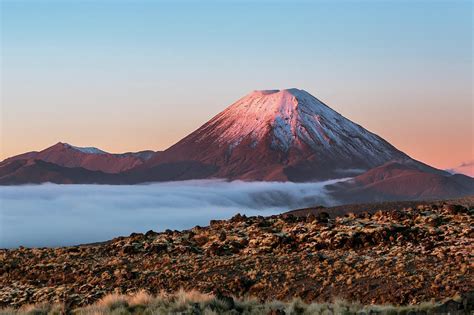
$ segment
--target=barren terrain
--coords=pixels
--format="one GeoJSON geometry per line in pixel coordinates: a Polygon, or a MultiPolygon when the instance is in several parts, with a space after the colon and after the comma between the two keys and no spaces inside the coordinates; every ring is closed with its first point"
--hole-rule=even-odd
{"type": "Polygon", "coordinates": [[[473,260],[474,242],[472,197],[460,201],[423,203],[404,208],[394,206],[390,211],[385,206],[383,211],[357,211],[337,217],[329,217],[330,209],[297,217],[289,214],[267,217],[247,217],[238,215],[227,221],[211,221],[208,227],[197,227],[184,231],[149,232],[117,238],[105,243],[59,248],[25,248],[0,250],[0,306],[16,307],[43,302],[63,303],[71,307],[89,305],[111,292],[127,294],[143,289],[154,294],[162,291],[175,292],[181,289],[241,297],[250,296],[263,300],[290,300],[296,296],[308,302],[325,302],[340,298],[365,304],[385,304],[406,305],[429,301],[434,302],[455,299],[458,308],[472,307],[472,290],[474,286],[473,260]]]}

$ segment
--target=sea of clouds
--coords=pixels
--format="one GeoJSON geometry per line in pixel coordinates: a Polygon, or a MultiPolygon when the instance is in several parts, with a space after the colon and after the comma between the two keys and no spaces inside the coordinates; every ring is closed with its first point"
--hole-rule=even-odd
{"type": "Polygon", "coordinates": [[[0,248],[9,248],[21,246],[34,247],[71,245],[102,241],[136,232],[144,232],[148,230],[161,231],[168,229],[186,229],[197,225],[206,226],[211,219],[227,219],[238,213],[249,215],[271,215],[293,209],[318,205],[333,205],[338,203],[329,197],[325,187],[339,180],[310,183],[252,182],[209,180],[195,180],[191,181],[157,183],[142,185],[125,186],[111,185],[61,185],[51,184],[16,186],[0,186],[0,248]]]}

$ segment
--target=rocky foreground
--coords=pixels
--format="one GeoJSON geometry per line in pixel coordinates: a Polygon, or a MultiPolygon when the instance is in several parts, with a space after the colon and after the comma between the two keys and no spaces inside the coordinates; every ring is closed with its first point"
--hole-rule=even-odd
{"type": "Polygon", "coordinates": [[[330,301],[337,298],[369,304],[381,304],[390,303],[398,305],[415,304],[425,301],[445,301],[451,298],[454,309],[467,310],[473,307],[472,293],[474,286],[474,207],[437,202],[406,209],[383,210],[373,213],[358,211],[354,214],[331,218],[329,214],[320,210],[315,214],[310,213],[304,216],[286,215],[267,217],[247,217],[238,215],[227,221],[212,221],[208,227],[198,227],[185,231],[150,232],[117,238],[105,243],[61,248],[53,248],[0,250],[0,307],[15,307],[42,302],[63,303],[70,307],[82,306],[92,304],[108,293],[131,293],[143,289],[151,293],[163,291],[174,292],[180,289],[210,292],[221,295],[252,296],[264,300],[289,300],[297,296],[306,301],[330,301]]]}

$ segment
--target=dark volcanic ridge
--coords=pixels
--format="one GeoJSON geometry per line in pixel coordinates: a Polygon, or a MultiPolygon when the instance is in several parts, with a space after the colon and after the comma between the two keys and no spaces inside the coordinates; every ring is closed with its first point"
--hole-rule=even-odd
{"type": "Polygon", "coordinates": [[[327,302],[337,298],[369,304],[415,304],[425,301],[439,301],[452,298],[456,300],[456,310],[466,311],[472,308],[472,292],[474,285],[474,272],[472,266],[474,247],[474,203],[472,198],[460,201],[440,202],[424,202],[409,208],[350,213],[334,218],[327,212],[298,216],[286,214],[268,217],[248,217],[237,215],[229,220],[211,221],[210,226],[181,231],[150,232],[117,238],[105,243],[74,247],[0,250],[0,306],[21,306],[27,304],[45,302],[61,302],[72,307],[87,305],[112,292],[128,294],[144,289],[153,294],[160,291],[175,292],[180,289],[213,292],[240,297],[253,296],[266,301],[276,299],[286,301],[298,296],[306,301],[327,302]]]}

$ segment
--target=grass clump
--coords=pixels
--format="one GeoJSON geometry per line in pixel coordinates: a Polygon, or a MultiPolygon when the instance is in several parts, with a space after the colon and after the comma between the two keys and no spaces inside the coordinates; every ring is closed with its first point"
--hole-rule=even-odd
{"type": "Polygon", "coordinates": [[[68,309],[61,305],[51,304],[42,304],[25,306],[19,309],[8,308],[0,310],[0,315],[58,315],[62,314],[85,315],[158,315],[164,314],[197,315],[208,315],[221,314],[234,315],[239,314],[258,315],[262,314],[283,315],[328,315],[332,314],[343,315],[394,315],[439,314],[437,310],[440,304],[428,303],[409,306],[375,305],[363,305],[340,300],[333,303],[305,303],[298,297],[288,302],[279,301],[261,302],[254,298],[247,298],[239,299],[227,296],[207,294],[196,291],[187,291],[181,290],[173,294],[163,293],[152,295],[143,290],[131,295],[117,294],[113,293],[105,296],[94,304],[80,308],[68,309]]]}

